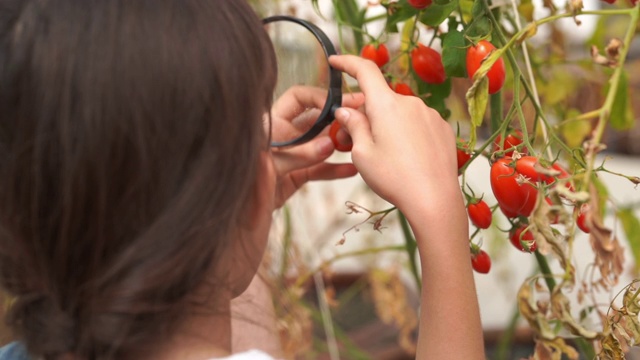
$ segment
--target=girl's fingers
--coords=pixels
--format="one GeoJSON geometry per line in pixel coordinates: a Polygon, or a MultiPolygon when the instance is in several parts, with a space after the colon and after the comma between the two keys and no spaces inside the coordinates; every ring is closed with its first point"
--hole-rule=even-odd
{"type": "Polygon", "coordinates": [[[331,55],[329,59],[330,64],[337,69],[346,73],[356,79],[362,91],[368,99],[378,101],[389,94],[393,94],[388,85],[386,80],[378,67],[373,62],[354,55],[331,55]]]}
{"type": "Polygon", "coordinates": [[[335,114],[336,120],[340,122],[341,126],[348,132],[355,146],[366,146],[372,143],[373,139],[372,138],[371,128],[368,119],[365,114],[357,110],[343,107],[337,110],[335,114]]]}
{"type": "Polygon", "coordinates": [[[289,148],[280,148],[272,150],[277,173],[281,176],[293,171],[310,167],[322,162],[330,156],[334,150],[334,146],[331,140],[328,136],[319,136],[314,139],[306,143],[289,148]]]}

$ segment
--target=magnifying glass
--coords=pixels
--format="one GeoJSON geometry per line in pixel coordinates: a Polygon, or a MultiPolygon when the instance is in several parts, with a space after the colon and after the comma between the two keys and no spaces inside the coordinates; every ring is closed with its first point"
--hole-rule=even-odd
{"type": "Polygon", "coordinates": [[[335,111],[342,105],[342,76],[341,72],[331,67],[328,62],[328,56],[336,54],[336,50],[327,35],[319,28],[310,22],[290,16],[273,16],[263,19],[265,27],[271,38],[276,54],[278,70],[278,79],[275,92],[276,100],[288,90],[295,86],[306,86],[326,89],[327,95],[323,108],[313,107],[295,109],[295,115],[290,124],[284,124],[287,128],[279,128],[271,134],[272,141],[271,146],[282,147],[304,143],[312,139],[333,121],[335,111]]]}

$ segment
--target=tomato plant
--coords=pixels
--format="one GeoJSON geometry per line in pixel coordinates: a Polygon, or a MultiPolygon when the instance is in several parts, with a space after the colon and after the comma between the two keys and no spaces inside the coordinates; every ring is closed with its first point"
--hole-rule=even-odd
{"type": "Polygon", "coordinates": [[[377,45],[372,43],[364,46],[361,52],[361,57],[368,59],[374,62],[378,67],[382,67],[389,62],[389,53],[386,45],[382,44],[377,45]]]}
{"type": "MultiPolygon", "coordinates": [[[[324,15],[334,16],[342,53],[361,54],[371,51],[371,45],[384,42],[388,57],[380,68],[395,92],[402,94],[418,94],[420,100],[438,112],[465,140],[458,140],[457,165],[463,176],[459,178],[461,190],[482,185],[481,164],[490,163],[489,182],[499,209],[497,231],[507,226],[505,233],[515,247],[525,249],[534,236],[540,243],[531,243],[528,249],[545,248],[530,259],[539,263],[539,272],[523,280],[521,290],[512,300],[529,311],[520,313],[530,325],[536,342],[534,358],[543,358],[551,353],[564,358],[622,358],[621,349],[633,344],[635,319],[625,318],[618,305],[590,302],[588,295],[579,303],[566,290],[575,288],[585,271],[571,250],[589,248],[593,255],[589,270],[594,286],[582,284],[587,292],[615,293],[627,261],[636,261],[635,271],[640,271],[640,252],[635,252],[632,260],[621,255],[625,246],[618,239],[637,237],[635,249],[640,240],[632,230],[638,221],[636,206],[630,211],[621,211],[620,200],[609,196],[601,173],[625,178],[636,184],[640,178],[610,170],[607,165],[599,161],[608,129],[623,131],[637,123],[631,85],[638,82],[628,50],[637,42],[640,8],[618,1],[615,7],[578,1],[551,4],[531,2],[514,7],[508,2],[442,0],[428,5],[429,1],[407,0],[374,1],[340,0],[331,2],[335,11],[324,15]],[[589,244],[576,246],[574,229],[588,223],[592,226],[589,244]],[[568,306],[550,311],[528,307],[538,303],[540,296],[556,306],[564,306],[566,298],[570,298],[568,306]],[[606,208],[591,208],[592,219],[575,209],[585,203],[606,208]],[[576,23],[587,18],[595,20],[595,32],[576,23]],[[611,230],[598,216],[605,213],[614,219],[611,230]],[[560,19],[577,21],[572,25],[555,26],[560,19]],[[542,27],[553,28],[552,37],[543,35],[542,27]],[[484,62],[487,72],[485,76],[477,75],[484,62]],[[479,166],[465,167],[472,157],[479,166]],[[528,226],[513,242],[518,228],[528,226]],[[568,333],[574,334],[570,342],[563,342],[568,333]],[[578,318],[577,313],[586,314],[590,319],[578,318]]],[[[407,245],[408,268],[417,285],[421,283],[415,260],[416,250],[407,245]]],[[[484,259],[474,236],[485,233],[473,228],[470,237],[472,258],[484,259]]],[[[622,309],[637,307],[637,294],[625,292],[622,309]]],[[[376,230],[380,229],[380,222],[372,218],[376,230]]],[[[405,234],[408,245],[413,240],[405,234]]],[[[488,237],[478,241],[495,241],[488,237]]]]}
{"type": "Polygon", "coordinates": [[[487,253],[483,250],[479,250],[477,254],[472,254],[471,257],[472,266],[475,271],[479,273],[486,274],[490,271],[491,267],[491,259],[487,253]]]}
{"type": "MultiPolygon", "coordinates": [[[[488,41],[482,40],[475,45],[470,46],[467,51],[466,62],[466,66],[469,77],[473,78],[476,72],[481,66],[483,61],[495,50],[495,46],[488,41]]],[[[501,89],[505,81],[505,67],[503,58],[499,58],[490,68],[486,75],[489,83],[488,88],[489,94],[495,94],[501,89]]]]}
{"type": "Polygon", "coordinates": [[[329,135],[333,143],[336,150],[343,152],[347,152],[352,150],[353,145],[350,139],[344,130],[341,131],[341,125],[337,121],[333,121],[330,127],[329,131],[329,135]]]}
{"type": "Polygon", "coordinates": [[[413,7],[417,9],[423,9],[431,5],[432,1],[433,0],[408,0],[408,3],[413,7]]]}
{"type": "Polygon", "coordinates": [[[492,220],[492,213],[488,205],[482,200],[478,200],[477,202],[469,203],[467,210],[472,223],[477,227],[482,229],[486,229],[490,227],[492,220]]]}
{"type": "Polygon", "coordinates": [[[526,229],[528,227],[525,225],[521,225],[511,231],[509,235],[510,241],[518,250],[525,252],[534,252],[537,248],[534,236],[532,232],[526,229]]]}
{"type": "Polygon", "coordinates": [[[413,69],[419,78],[425,82],[431,84],[440,84],[444,82],[446,78],[444,67],[441,56],[438,52],[431,48],[422,44],[418,44],[411,53],[411,61],[413,69]]]}

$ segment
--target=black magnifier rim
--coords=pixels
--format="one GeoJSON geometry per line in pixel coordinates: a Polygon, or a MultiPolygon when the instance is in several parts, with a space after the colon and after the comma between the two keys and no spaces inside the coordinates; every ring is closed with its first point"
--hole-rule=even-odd
{"type": "MultiPolygon", "coordinates": [[[[329,65],[330,77],[328,93],[325,104],[318,118],[310,129],[298,138],[282,142],[272,142],[271,147],[281,147],[300,144],[307,142],[315,137],[334,120],[334,113],[342,104],[342,73],[338,70],[329,65]]],[[[310,31],[316,38],[320,44],[328,60],[329,56],[338,54],[333,44],[326,34],[317,26],[305,20],[290,16],[282,15],[278,15],[265,18],[261,21],[266,24],[278,21],[289,21],[301,25],[310,31]]]]}

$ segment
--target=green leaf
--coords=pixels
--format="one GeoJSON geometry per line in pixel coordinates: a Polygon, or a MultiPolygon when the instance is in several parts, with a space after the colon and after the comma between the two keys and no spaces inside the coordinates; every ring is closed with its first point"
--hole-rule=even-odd
{"type": "Polygon", "coordinates": [[[387,32],[394,33],[398,33],[397,24],[407,20],[415,16],[418,12],[418,10],[409,5],[406,0],[402,0],[398,2],[386,5],[387,11],[390,14],[387,18],[386,26],[385,27],[387,32]]]}
{"type": "Polygon", "coordinates": [[[491,33],[492,27],[491,23],[488,17],[484,15],[477,16],[479,17],[474,17],[472,23],[466,28],[465,35],[470,38],[477,41],[487,38],[490,33],[491,33]]]}
{"type": "Polygon", "coordinates": [[[451,115],[451,112],[446,105],[446,100],[451,93],[452,87],[451,79],[447,78],[442,84],[429,84],[422,81],[417,81],[418,86],[418,90],[421,95],[426,96],[425,102],[428,106],[433,108],[438,111],[443,118],[446,119],[451,115]]]}
{"type": "Polygon", "coordinates": [[[598,205],[600,212],[600,218],[604,218],[605,215],[606,205],[609,198],[609,192],[607,188],[598,177],[592,175],[592,183],[596,188],[598,196],[598,205]]]}
{"type": "MultiPolygon", "coordinates": [[[[578,148],[582,145],[584,140],[592,131],[592,126],[590,120],[570,120],[570,121],[562,123],[560,127],[560,132],[567,145],[571,148],[578,148]]],[[[566,118],[570,119],[574,119],[582,113],[575,109],[571,109],[566,112],[566,118]]]]}
{"type": "Polygon", "coordinates": [[[617,218],[621,221],[623,229],[635,260],[634,263],[636,272],[640,271],[640,222],[633,209],[634,208],[620,208],[617,212],[617,218]]]}
{"type": "Polygon", "coordinates": [[[458,5],[458,0],[436,0],[424,11],[420,18],[420,22],[428,26],[436,27],[440,25],[443,21],[447,19],[452,12],[457,9],[458,5]]]}
{"type": "Polygon", "coordinates": [[[466,77],[466,55],[465,40],[463,34],[456,30],[450,30],[445,36],[443,42],[442,60],[447,76],[452,77],[466,77]]]}
{"type": "Polygon", "coordinates": [[[471,12],[472,17],[475,18],[480,17],[485,15],[485,10],[483,2],[483,0],[475,0],[473,3],[472,7],[471,12]]]}
{"type": "MultiPolygon", "coordinates": [[[[629,87],[627,71],[622,70],[619,80],[615,98],[612,105],[609,122],[614,129],[621,130],[627,130],[632,128],[635,124],[635,120],[630,101],[628,101],[629,95],[628,89],[629,87]]],[[[606,93],[610,92],[610,87],[607,85],[606,93]]]]}

